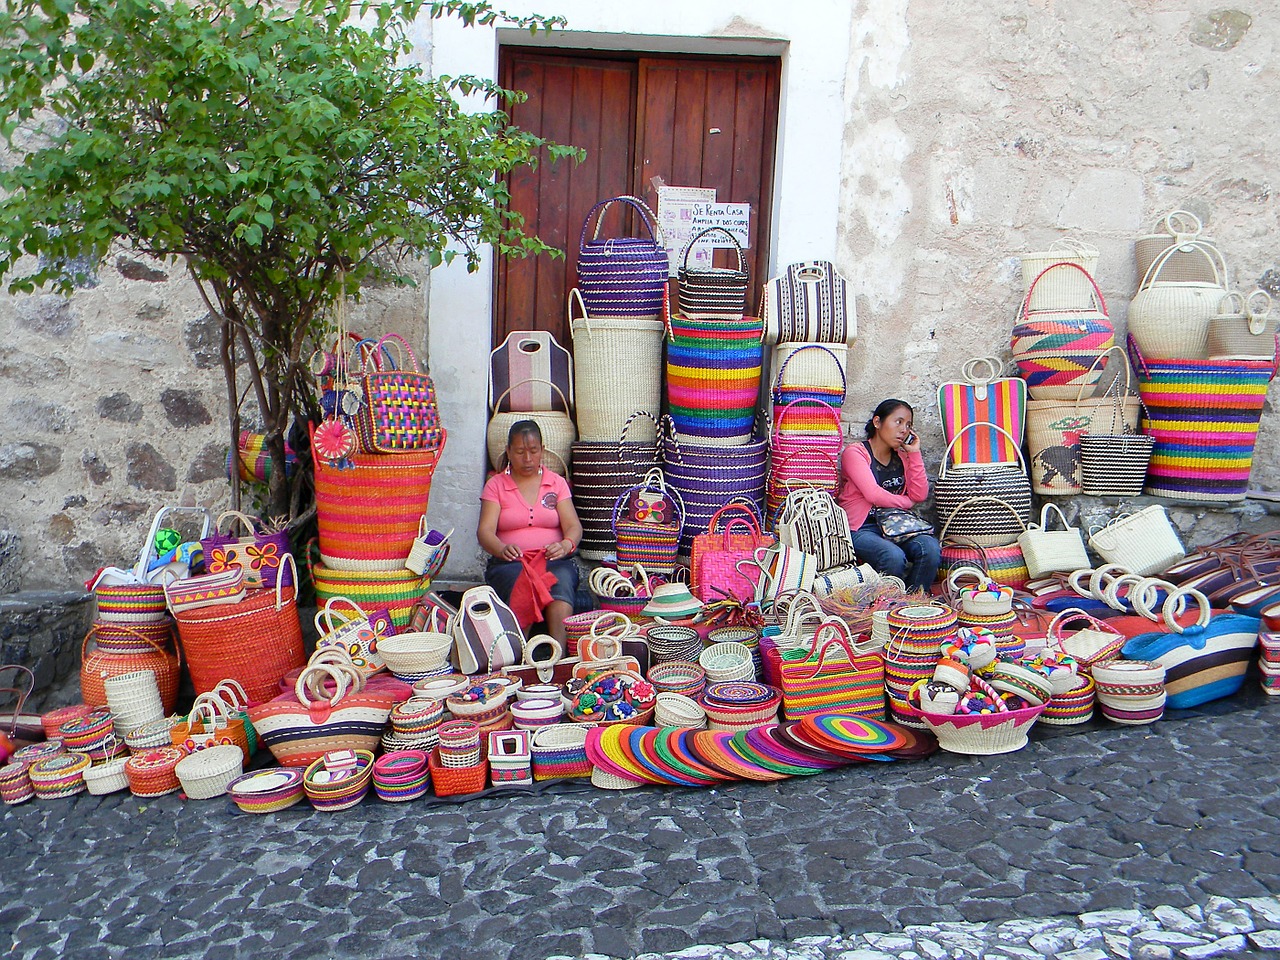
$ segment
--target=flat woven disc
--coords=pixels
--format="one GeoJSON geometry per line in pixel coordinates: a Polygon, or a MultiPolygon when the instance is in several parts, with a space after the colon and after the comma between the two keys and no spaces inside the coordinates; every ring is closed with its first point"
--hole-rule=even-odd
{"type": "Polygon", "coordinates": [[[838,752],[850,750],[866,754],[884,753],[907,746],[908,740],[902,728],[897,725],[841,713],[821,713],[802,717],[801,722],[807,733],[812,733],[815,739],[838,752]]]}

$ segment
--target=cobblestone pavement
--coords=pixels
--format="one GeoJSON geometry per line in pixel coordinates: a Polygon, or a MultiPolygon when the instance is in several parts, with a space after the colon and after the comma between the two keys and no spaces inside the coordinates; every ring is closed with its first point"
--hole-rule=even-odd
{"type": "Polygon", "coordinates": [[[686,958],[826,958],[1044,956],[1067,960],[1188,958],[1275,950],[1280,934],[1280,793],[1274,725],[1280,709],[1257,696],[1226,711],[1139,728],[1110,727],[1046,738],[1003,758],[968,758],[939,754],[923,761],[864,765],[775,784],[737,784],[713,791],[652,788],[613,794],[584,787],[482,798],[461,804],[386,805],[371,798],[353,810],[321,815],[304,806],[265,816],[238,815],[228,801],[184,802],[174,796],[143,802],[126,794],[29,803],[0,813],[0,949],[6,957],[251,958],[407,956],[536,960],[557,956],[658,954],[686,958]]]}

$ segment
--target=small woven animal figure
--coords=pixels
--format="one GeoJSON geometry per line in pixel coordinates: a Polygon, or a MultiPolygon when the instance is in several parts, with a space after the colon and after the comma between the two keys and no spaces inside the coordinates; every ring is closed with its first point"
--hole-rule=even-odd
{"type": "Polygon", "coordinates": [[[1080,441],[1082,430],[1064,430],[1064,445],[1046,447],[1037,454],[1036,461],[1045,469],[1040,481],[1040,486],[1048,486],[1059,480],[1063,481],[1072,486],[1076,485],[1081,462],[1080,441]]]}

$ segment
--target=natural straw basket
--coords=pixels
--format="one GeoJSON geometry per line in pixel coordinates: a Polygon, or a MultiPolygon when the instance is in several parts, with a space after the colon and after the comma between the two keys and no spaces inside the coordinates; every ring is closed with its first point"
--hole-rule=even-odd
{"type": "Polygon", "coordinates": [[[218,745],[203,749],[182,759],[175,767],[175,773],[187,798],[193,800],[211,799],[224,795],[227,789],[243,772],[243,754],[240,748],[234,745],[218,745]]]}
{"type": "Polygon", "coordinates": [[[103,682],[109,708],[113,716],[116,735],[124,737],[139,727],[163,718],[164,711],[154,671],[149,669],[109,677],[103,682]]]}
{"type": "Polygon", "coordinates": [[[690,697],[675,693],[664,692],[657,695],[654,721],[657,726],[662,727],[700,729],[705,729],[707,725],[707,715],[703,707],[690,697]]]}
{"type": "Polygon", "coordinates": [[[973,715],[945,715],[925,713],[920,714],[925,724],[936,736],[940,747],[948,752],[970,755],[993,755],[1013,752],[1027,745],[1027,733],[1045,709],[1044,703],[1036,706],[1002,713],[973,715]]]}

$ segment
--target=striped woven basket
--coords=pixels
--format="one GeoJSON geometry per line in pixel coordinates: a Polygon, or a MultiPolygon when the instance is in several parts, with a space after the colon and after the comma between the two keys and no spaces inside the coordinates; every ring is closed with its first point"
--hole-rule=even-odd
{"type": "Polygon", "coordinates": [[[1277,370],[1271,361],[1150,360],[1143,357],[1132,337],[1129,348],[1139,379],[1139,389],[1145,408],[1141,429],[1154,440],[1145,486],[1146,493],[1178,500],[1230,502],[1245,498],[1260,421],[1269,385],[1277,370]]]}
{"type": "Polygon", "coordinates": [[[430,586],[430,580],[407,571],[402,565],[398,570],[336,570],[322,563],[311,563],[311,571],[318,603],[322,605],[334,597],[341,596],[350,599],[367,612],[380,608],[387,609],[396,628],[404,628],[409,625],[416,602],[430,586]]]}
{"type": "Polygon", "coordinates": [[[680,433],[671,419],[667,417],[662,444],[662,459],[668,484],[680,493],[686,508],[685,523],[680,542],[680,556],[687,556],[691,553],[694,537],[706,532],[715,513],[731,502],[742,501],[758,515],[764,511],[766,480],[769,462],[769,444],[767,439],[754,439],[740,446],[726,447],[707,443],[680,433]]]}
{"type": "Polygon", "coordinates": [[[617,442],[579,442],[572,445],[571,481],[574,504],[583,528],[583,536],[578,552],[586,558],[599,560],[616,549],[612,528],[613,507],[619,495],[641,481],[650,469],[658,465],[657,441],[635,442],[633,438],[643,433],[648,421],[656,431],[658,422],[653,414],[641,410],[631,414],[620,429],[617,442]]]}
{"type": "Polygon", "coordinates": [[[315,490],[321,559],[326,568],[359,571],[401,571],[418,534],[420,520],[427,510],[434,471],[446,444],[443,430],[439,449],[407,452],[393,455],[353,454],[349,465],[340,470],[317,457],[315,468],[315,490]]]}
{"type": "Polygon", "coordinates": [[[670,338],[667,350],[667,391],[670,414],[679,430],[708,444],[736,447],[752,440],[762,365],[762,325],[759,318],[744,317],[739,320],[688,319],[677,315],[670,320],[670,338]]]}
{"type": "Polygon", "coordinates": [[[619,496],[614,505],[612,526],[616,547],[617,563],[621,566],[639,565],[649,572],[669,575],[674,569],[684,523],[685,507],[679,492],[667,485],[660,469],[654,468],[644,481],[619,496]],[[671,517],[661,523],[628,515],[635,495],[644,495],[664,501],[671,517]]]}

